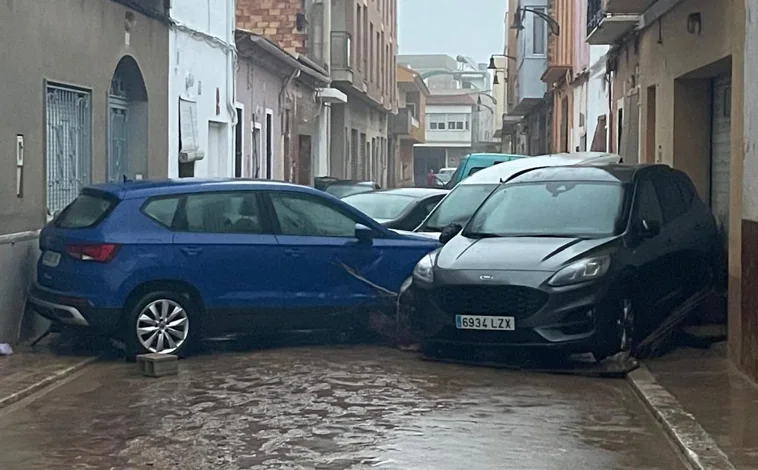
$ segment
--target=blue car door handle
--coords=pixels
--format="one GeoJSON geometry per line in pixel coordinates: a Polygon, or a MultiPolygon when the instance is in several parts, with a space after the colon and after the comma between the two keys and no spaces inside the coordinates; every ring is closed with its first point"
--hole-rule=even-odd
{"type": "Polygon", "coordinates": [[[297,257],[301,256],[303,254],[303,250],[298,248],[286,248],[285,250],[284,248],[284,253],[290,256],[297,257]]]}
{"type": "Polygon", "coordinates": [[[185,254],[189,256],[195,256],[201,253],[202,252],[202,248],[201,247],[193,246],[186,246],[188,247],[183,247],[179,249],[185,254]]]}

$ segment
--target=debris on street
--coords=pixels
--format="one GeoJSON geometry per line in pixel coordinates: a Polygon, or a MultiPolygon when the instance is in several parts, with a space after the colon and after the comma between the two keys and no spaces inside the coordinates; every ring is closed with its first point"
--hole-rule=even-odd
{"type": "Polygon", "coordinates": [[[0,343],[0,356],[9,356],[13,354],[13,351],[10,345],[6,343],[0,343]]]}
{"type": "Polygon", "coordinates": [[[145,354],[137,356],[137,361],[138,371],[143,375],[150,377],[159,377],[172,375],[176,375],[178,372],[178,356],[169,354],[164,354],[155,353],[151,354],[145,354]]]}
{"type": "Polygon", "coordinates": [[[715,293],[713,287],[709,286],[708,288],[700,290],[695,293],[683,302],[669,314],[667,318],[652,332],[637,345],[634,355],[638,358],[643,359],[657,357],[666,351],[672,340],[680,331],[684,323],[694,311],[715,293]]]}

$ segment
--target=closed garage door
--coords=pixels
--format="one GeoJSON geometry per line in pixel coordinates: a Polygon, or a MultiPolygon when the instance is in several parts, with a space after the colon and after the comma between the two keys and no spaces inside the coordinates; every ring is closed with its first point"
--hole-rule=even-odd
{"type": "Polygon", "coordinates": [[[725,246],[728,232],[729,218],[731,137],[730,133],[731,119],[731,80],[729,75],[716,77],[713,81],[713,88],[711,164],[711,181],[710,204],[724,237],[725,246]]]}

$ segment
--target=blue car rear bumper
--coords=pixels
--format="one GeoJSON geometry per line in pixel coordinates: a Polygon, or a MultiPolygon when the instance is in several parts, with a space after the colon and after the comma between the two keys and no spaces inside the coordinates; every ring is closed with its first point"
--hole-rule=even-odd
{"type": "Polygon", "coordinates": [[[91,327],[109,334],[115,332],[121,316],[122,310],[117,308],[106,308],[96,307],[89,299],[82,297],[76,297],[44,288],[35,283],[30,290],[27,301],[28,307],[43,317],[57,323],[74,326],[91,327]]]}

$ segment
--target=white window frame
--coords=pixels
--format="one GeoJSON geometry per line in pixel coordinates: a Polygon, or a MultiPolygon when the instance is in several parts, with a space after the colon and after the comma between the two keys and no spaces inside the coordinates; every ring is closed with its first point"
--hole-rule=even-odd
{"type": "MultiPolygon", "coordinates": [[[[530,55],[534,57],[544,57],[547,55],[548,43],[548,26],[546,21],[535,14],[530,15],[531,27],[531,36],[532,38],[530,55]],[[543,48],[542,52],[535,52],[535,40],[537,36],[536,26],[539,21],[542,26],[542,33],[543,48]]],[[[533,7],[532,9],[547,15],[547,9],[544,7],[533,7]]]]}
{"type": "Polygon", "coordinates": [[[447,131],[456,131],[458,132],[470,130],[471,113],[461,112],[459,113],[426,113],[426,126],[427,130],[432,131],[444,132],[447,131]],[[444,129],[432,128],[432,124],[437,124],[438,126],[441,122],[445,127],[444,129]],[[453,123],[454,127],[449,126],[453,123]],[[462,127],[458,128],[459,123],[462,127]]]}
{"type": "Polygon", "coordinates": [[[264,139],[262,123],[252,121],[251,138],[251,142],[255,144],[255,132],[258,131],[258,143],[251,149],[250,158],[248,159],[249,167],[247,173],[249,178],[262,178],[263,172],[263,166],[264,152],[263,143],[264,139]],[[258,151],[257,158],[254,153],[254,149],[258,151]],[[255,168],[257,165],[258,173],[256,177],[255,168]]]}
{"type": "MultiPolygon", "coordinates": [[[[241,177],[244,177],[245,173],[245,134],[245,107],[243,103],[236,101],[235,106],[236,109],[240,110],[240,115],[242,118],[237,122],[236,126],[241,126],[240,134],[241,136],[241,146],[240,151],[242,162],[241,177]]],[[[236,170],[236,153],[235,151],[233,166],[233,171],[236,170]]],[[[233,137],[236,147],[236,127],[234,130],[235,135],[233,137]]]]}
{"type": "Polygon", "coordinates": [[[188,163],[198,161],[204,159],[205,153],[200,147],[200,140],[199,136],[200,130],[198,122],[198,118],[197,101],[179,97],[179,122],[181,130],[181,135],[182,151],[183,157],[179,160],[188,163]]]}
{"type": "Polygon", "coordinates": [[[447,113],[427,113],[426,118],[427,126],[427,130],[436,131],[445,131],[447,126],[446,127],[447,119],[447,113]],[[437,124],[438,126],[441,122],[444,126],[445,124],[445,129],[431,128],[432,124],[437,124]]]}

